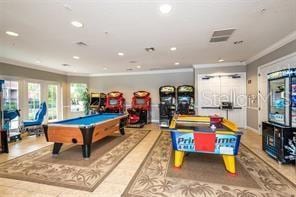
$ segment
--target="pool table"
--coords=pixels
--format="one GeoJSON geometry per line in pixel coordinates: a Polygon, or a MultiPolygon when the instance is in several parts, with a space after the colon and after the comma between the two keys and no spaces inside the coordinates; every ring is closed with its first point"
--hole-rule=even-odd
{"type": "Polygon", "coordinates": [[[58,155],[61,148],[64,143],[82,145],[82,154],[85,159],[89,159],[91,152],[91,144],[119,130],[121,134],[124,135],[124,127],[128,116],[127,114],[113,113],[103,113],[101,114],[87,115],[87,116],[69,119],[64,120],[51,123],[44,125],[43,126],[46,139],[49,142],[54,142],[54,145],[52,153],[55,157],[58,155]]]}
{"type": "Polygon", "coordinates": [[[239,131],[235,123],[221,117],[215,116],[203,116],[181,115],[175,115],[171,122],[170,127],[171,136],[172,140],[172,144],[174,151],[174,166],[180,168],[183,162],[185,153],[188,152],[194,152],[215,154],[222,155],[224,162],[225,167],[228,172],[232,173],[236,173],[235,161],[235,157],[238,153],[242,132],[239,131]]]}

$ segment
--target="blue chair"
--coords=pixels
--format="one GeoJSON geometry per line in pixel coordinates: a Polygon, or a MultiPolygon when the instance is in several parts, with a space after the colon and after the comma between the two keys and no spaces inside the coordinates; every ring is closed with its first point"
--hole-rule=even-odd
{"type": "Polygon", "coordinates": [[[30,135],[31,134],[33,133],[37,135],[41,135],[39,134],[42,133],[42,124],[45,118],[47,111],[47,109],[46,102],[42,102],[39,109],[35,115],[35,119],[33,120],[24,120],[23,123],[23,130],[28,131],[30,135]]]}

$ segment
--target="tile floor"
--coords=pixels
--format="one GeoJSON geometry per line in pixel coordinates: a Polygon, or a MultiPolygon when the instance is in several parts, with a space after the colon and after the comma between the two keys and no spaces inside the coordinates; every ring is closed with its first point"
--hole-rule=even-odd
{"type": "MultiPolygon", "coordinates": [[[[109,175],[98,187],[94,192],[89,192],[64,188],[29,182],[22,181],[3,178],[0,178],[0,196],[3,197],[10,196],[8,197],[20,196],[31,197],[29,196],[40,197],[67,197],[80,196],[87,197],[91,196],[102,197],[108,196],[109,197],[119,197],[124,190],[143,161],[156,140],[160,133],[160,127],[156,124],[152,124],[145,127],[152,130],[125,158],[109,175]]],[[[275,161],[266,156],[264,152],[261,149],[261,137],[257,134],[251,131],[246,130],[244,135],[242,138],[242,143],[255,151],[258,155],[263,157],[267,161],[275,168],[280,170],[282,174],[286,175],[291,181],[295,180],[296,171],[295,166],[280,165],[275,161]]],[[[38,137],[31,136],[23,139],[22,141],[10,144],[10,154],[0,154],[0,163],[24,154],[51,144],[46,142],[44,136],[38,137]]]]}

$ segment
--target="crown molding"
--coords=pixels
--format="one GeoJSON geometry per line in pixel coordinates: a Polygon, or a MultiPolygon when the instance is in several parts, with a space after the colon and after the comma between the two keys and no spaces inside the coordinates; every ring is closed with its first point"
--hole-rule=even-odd
{"type": "Polygon", "coordinates": [[[221,63],[207,64],[196,64],[192,66],[196,69],[207,68],[227,67],[232,66],[246,66],[246,63],[244,62],[225,62],[221,63]]]}
{"type": "Polygon", "coordinates": [[[141,75],[158,74],[176,73],[193,72],[193,68],[185,68],[183,69],[170,69],[164,70],[150,71],[132,72],[125,72],[113,73],[95,74],[90,74],[89,77],[96,77],[113,76],[118,76],[135,75],[141,75]]]}
{"type": "Polygon", "coordinates": [[[75,77],[90,77],[90,74],[82,73],[76,72],[78,73],[69,73],[69,72],[65,74],[70,77],[72,76],[75,77]]]}
{"type": "Polygon", "coordinates": [[[253,62],[270,53],[291,42],[295,40],[296,40],[296,31],[293,32],[277,42],[263,50],[257,54],[249,58],[246,62],[246,64],[249,64],[253,62]]]}

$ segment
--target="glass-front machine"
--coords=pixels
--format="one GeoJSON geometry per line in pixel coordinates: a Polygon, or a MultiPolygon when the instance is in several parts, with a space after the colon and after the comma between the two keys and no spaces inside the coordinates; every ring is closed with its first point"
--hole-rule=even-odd
{"type": "Polygon", "coordinates": [[[176,88],[173,86],[161,86],[159,89],[159,95],[160,101],[159,108],[160,126],[163,127],[169,127],[171,121],[175,113],[176,109],[176,88]]]}
{"type": "Polygon", "coordinates": [[[178,114],[187,115],[193,115],[195,114],[194,105],[194,87],[190,85],[183,85],[177,87],[177,112],[178,114]]]}
{"type": "Polygon", "coordinates": [[[262,123],[262,140],[263,150],[272,157],[276,159],[282,163],[295,163],[296,155],[296,68],[291,68],[271,73],[267,75],[268,83],[268,121],[262,123]]]}

